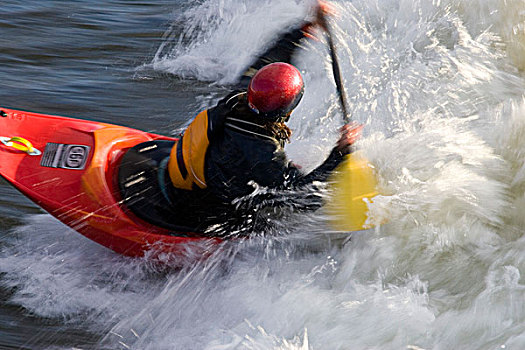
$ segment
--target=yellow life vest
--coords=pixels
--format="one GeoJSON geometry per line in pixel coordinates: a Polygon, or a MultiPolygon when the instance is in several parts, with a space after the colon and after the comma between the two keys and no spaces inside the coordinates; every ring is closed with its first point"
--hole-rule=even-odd
{"type": "Polygon", "coordinates": [[[208,116],[207,109],[197,115],[193,122],[189,126],[181,137],[172,148],[168,165],[168,170],[170,178],[174,186],[181,189],[191,190],[196,186],[202,189],[206,188],[207,186],[204,174],[205,168],[205,157],[209,145],[208,134],[208,116]]]}

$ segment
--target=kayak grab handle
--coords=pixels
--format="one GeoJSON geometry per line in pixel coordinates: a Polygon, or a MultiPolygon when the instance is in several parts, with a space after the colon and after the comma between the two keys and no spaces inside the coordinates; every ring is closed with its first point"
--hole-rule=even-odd
{"type": "Polygon", "coordinates": [[[1,137],[0,135],[0,140],[5,146],[12,147],[18,150],[25,152],[29,155],[39,155],[42,153],[38,149],[34,148],[31,142],[24,138],[16,136],[11,138],[7,137],[1,137]]]}

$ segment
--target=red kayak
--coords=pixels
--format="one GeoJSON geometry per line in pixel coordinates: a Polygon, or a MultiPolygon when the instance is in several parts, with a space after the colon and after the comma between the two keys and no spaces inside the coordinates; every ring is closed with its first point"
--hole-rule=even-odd
{"type": "Polygon", "coordinates": [[[201,234],[154,224],[140,218],[121,204],[122,200],[119,189],[118,170],[126,152],[137,145],[157,142],[171,144],[177,139],[121,126],[104,123],[16,110],[0,107],[0,175],[38,205],[62,222],[88,238],[121,254],[136,257],[144,256],[162,259],[165,253],[183,255],[191,251],[195,253],[218,241],[218,239],[205,237],[201,234]],[[194,245],[198,250],[187,249],[194,245]]]}

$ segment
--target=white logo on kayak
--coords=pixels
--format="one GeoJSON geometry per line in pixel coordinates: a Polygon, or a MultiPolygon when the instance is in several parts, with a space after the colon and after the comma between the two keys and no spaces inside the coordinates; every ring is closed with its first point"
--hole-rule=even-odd
{"type": "Polygon", "coordinates": [[[41,166],[47,167],[71,169],[82,170],[86,165],[89,153],[90,147],[85,145],[73,145],[54,143],[47,143],[41,161],[41,166]]]}

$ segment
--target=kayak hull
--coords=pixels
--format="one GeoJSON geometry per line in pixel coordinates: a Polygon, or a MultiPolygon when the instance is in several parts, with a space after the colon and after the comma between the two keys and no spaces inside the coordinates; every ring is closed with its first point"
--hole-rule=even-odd
{"type": "Polygon", "coordinates": [[[62,222],[88,238],[120,254],[136,257],[148,257],[156,259],[165,259],[166,253],[180,255],[195,254],[199,250],[207,250],[209,245],[219,242],[214,238],[208,238],[192,232],[176,232],[147,223],[134,215],[122,205],[117,182],[119,162],[126,151],[139,143],[155,140],[177,140],[173,138],[111,124],[16,110],[0,107],[0,154],[0,175],[39,206],[62,222]],[[28,145],[34,148],[29,150],[28,145]]]}

